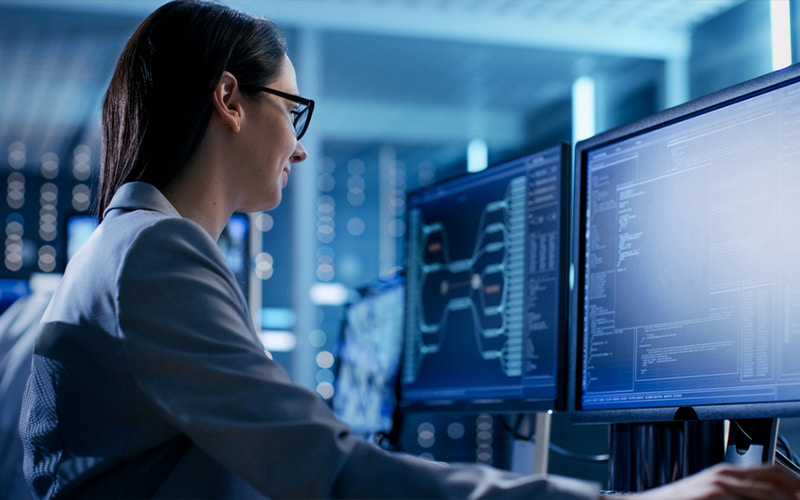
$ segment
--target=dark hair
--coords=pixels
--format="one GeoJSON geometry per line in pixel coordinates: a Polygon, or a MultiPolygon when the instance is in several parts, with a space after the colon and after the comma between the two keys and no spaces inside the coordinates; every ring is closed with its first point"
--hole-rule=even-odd
{"type": "Polygon", "coordinates": [[[286,45],[278,27],[272,21],[247,15],[224,6],[196,0],[175,0],[160,7],[144,20],[129,40],[119,59],[103,102],[102,153],[97,209],[100,220],[111,199],[122,184],[133,181],[144,181],[161,188],[174,179],[196,149],[207,128],[212,112],[211,96],[224,70],[235,75],[240,86],[257,86],[267,84],[277,78],[286,53],[286,45]]]}

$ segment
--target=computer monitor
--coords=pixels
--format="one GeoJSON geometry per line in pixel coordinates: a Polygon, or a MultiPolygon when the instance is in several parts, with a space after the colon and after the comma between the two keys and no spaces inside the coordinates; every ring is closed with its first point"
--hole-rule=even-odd
{"type": "Polygon", "coordinates": [[[407,194],[406,265],[406,304],[404,346],[399,403],[401,411],[487,412],[541,412],[565,406],[566,341],[569,217],[569,146],[561,145],[411,192],[407,194]]]}
{"type": "Polygon", "coordinates": [[[251,234],[250,220],[247,214],[241,213],[235,213],[229,220],[217,242],[219,247],[226,259],[238,282],[246,297],[248,293],[250,276],[250,244],[251,234]]]}
{"type": "Polygon", "coordinates": [[[332,403],[335,414],[350,426],[352,432],[366,441],[383,445],[382,437],[389,438],[394,428],[394,415],[396,407],[396,384],[402,344],[404,300],[404,284],[401,275],[376,283],[364,289],[358,297],[347,305],[338,346],[335,383],[332,403]]]}
{"type": "Polygon", "coordinates": [[[575,150],[574,209],[574,283],[571,314],[572,375],[570,408],[576,421],[621,423],[684,420],[774,421],[778,416],[800,416],[800,252],[800,66],[793,66],[683,104],[578,143],[575,150]]]}
{"type": "Polygon", "coordinates": [[[29,294],[31,290],[27,280],[15,279],[4,279],[0,278],[0,315],[13,304],[16,300],[29,294]]]}
{"type": "Polygon", "coordinates": [[[672,420],[681,408],[694,410],[700,418],[756,418],[800,414],[800,210],[800,67],[794,66],[718,92],[576,144],[574,331],[577,362],[574,407],[579,420],[672,420]]]}

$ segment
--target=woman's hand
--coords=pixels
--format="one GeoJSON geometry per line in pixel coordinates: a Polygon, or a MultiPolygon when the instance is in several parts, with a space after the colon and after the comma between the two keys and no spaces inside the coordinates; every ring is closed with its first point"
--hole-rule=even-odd
{"type": "Polygon", "coordinates": [[[664,500],[800,500],[800,478],[793,474],[777,466],[747,467],[737,467],[730,464],[719,464],[705,470],[670,484],[658,487],[635,495],[609,496],[604,498],[611,499],[664,500]]]}

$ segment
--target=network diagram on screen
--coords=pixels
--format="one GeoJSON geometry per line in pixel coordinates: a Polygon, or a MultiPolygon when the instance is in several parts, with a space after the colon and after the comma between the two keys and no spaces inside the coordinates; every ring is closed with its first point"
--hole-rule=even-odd
{"type": "Polygon", "coordinates": [[[586,410],[601,409],[785,401],[800,399],[800,201],[800,88],[794,83],[652,130],[596,147],[585,153],[584,249],[582,275],[582,326],[581,407],[586,410]]]}
{"type": "Polygon", "coordinates": [[[409,196],[406,260],[407,284],[406,327],[402,377],[403,400],[433,402],[474,401],[546,397],[553,398],[555,391],[560,251],[561,165],[557,149],[545,155],[535,155],[450,181],[409,196]]]}

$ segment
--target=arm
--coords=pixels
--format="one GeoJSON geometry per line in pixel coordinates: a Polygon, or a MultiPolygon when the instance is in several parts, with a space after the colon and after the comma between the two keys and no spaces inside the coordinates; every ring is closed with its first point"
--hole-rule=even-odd
{"type": "Polygon", "coordinates": [[[570,499],[597,498],[597,486],[570,479],[522,478],[511,473],[474,465],[447,466],[426,460],[386,452],[355,439],[316,394],[293,385],[278,365],[267,358],[254,331],[242,296],[214,244],[200,228],[174,218],[147,229],[131,249],[120,272],[118,305],[120,336],[125,339],[127,358],[137,384],[157,406],[164,418],[225,467],[243,477],[263,493],[275,497],[303,497],[310,498],[439,497],[472,498],[505,496],[570,499]]]}
{"type": "Polygon", "coordinates": [[[245,478],[261,491],[277,497],[290,496],[320,497],[329,491],[353,444],[344,425],[332,418],[326,405],[314,394],[292,385],[280,366],[268,359],[255,333],[242,295],[215,244],[200,227],[182,219],[168,219],[145,230],[127,253],[119,274],[118,312],[120,337],[124,339],[129,368],[137,384],[157,406],[163,417],[222,465],[245,478]]]}

